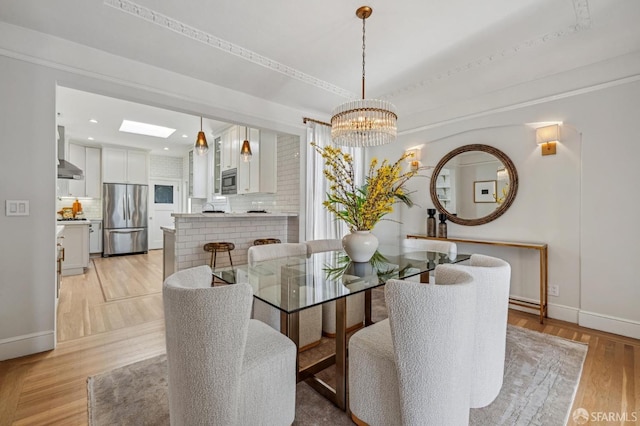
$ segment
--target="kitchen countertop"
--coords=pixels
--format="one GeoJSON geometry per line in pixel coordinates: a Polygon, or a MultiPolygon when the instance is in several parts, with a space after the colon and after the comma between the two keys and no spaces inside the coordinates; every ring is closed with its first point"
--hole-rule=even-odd
{"type": "Polygon", "coordinates": [[[57,225],[68,226],[91,225],[91,221],[87,219],[82,219],[84,220],[57,220],[57,225]]]}
{"type": "Polygon", "coordinates": [[[253,218],[262,217],[297,217],[299,213],[293,212],[279,212],[257,213],[253,213],[239,212],[235,213],[172,213],[170,216],[180,218],[218,218],[241,217],[249,217],[253,218]]]}
{"type": "Polygon", "coordinates": [[[171,233],[175,233],[175,227],[167,226],[162,226],[160,227],[162,231],[171,233]]]}

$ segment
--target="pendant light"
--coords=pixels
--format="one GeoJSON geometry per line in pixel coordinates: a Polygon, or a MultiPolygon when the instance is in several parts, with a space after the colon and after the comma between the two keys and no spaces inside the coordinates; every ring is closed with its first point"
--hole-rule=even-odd
{"type": "Polygon", "coordinates": [[[248,129],[245,125],[245,139],[243,142],[241,147],[240,154],[244,162],[248,162],[251,161],[252,153],[249,140],[248,139],[248,129]]]}
{"type": "Polygon", "coordinates": [[[200,117],[200,130],[198,133],[197,139],[195,143],[195,150],[197,154],[201,156],[206,154],[208,150],[208,145],[206,139],[205,134],[202,129],[202,117],[200,117]]]}
{"type": "Polygon", "coordinates": [[[395,105],[383,100],[365,99],[365,21],[372,13],[372,8],[368,6],[362,6],[356,10],[356,16],[362,20],[362,99],[347,102],[335,108],[331,120],[331,136],[334,144],[352,147],[362,147],[382,145],[395,141],[397,134],[397,117],[395,105]]]}

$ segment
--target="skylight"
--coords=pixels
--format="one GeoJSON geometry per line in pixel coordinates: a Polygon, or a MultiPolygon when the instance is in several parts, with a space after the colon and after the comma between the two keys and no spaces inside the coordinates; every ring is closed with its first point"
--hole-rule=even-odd
{"type": "Polygon", "coordinates": [[[175,132],[176,129],[169,128],[150,124],[126,120],[123,120],[121,125],[119,131],[149,136],[164,138],[168,137],[175,132]]]}

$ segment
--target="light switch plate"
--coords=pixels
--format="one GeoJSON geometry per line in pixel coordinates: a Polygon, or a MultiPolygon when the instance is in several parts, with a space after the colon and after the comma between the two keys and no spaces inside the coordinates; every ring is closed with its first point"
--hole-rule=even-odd
{"type": "Polygon", "coordinates": [[[6,200],[6,216],[29,216],[29,200],[6,200]]]}

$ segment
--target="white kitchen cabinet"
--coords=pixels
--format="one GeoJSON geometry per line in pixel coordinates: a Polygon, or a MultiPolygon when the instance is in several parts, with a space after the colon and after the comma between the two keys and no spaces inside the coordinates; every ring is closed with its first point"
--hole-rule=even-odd
{"type": "Polygon", "coordinates": [[[102,227],[102,220],[91,220],[89,232],[89,249],[90,254],[97,253],[102,253],[102,236],[103,232],[102,227]]]}
{"type": "Polygon", "coordinates": [[[98,148],[84,146],[70,143],[69,146],[69,161],[84,171],[84,180],[69,180],[67,190],[65,194],[59,194],[76,197],[100,198],[101,190],[101,150],[98,148]]]}
{"type": "Polygon", "coordinates": [[[221,137],[216,137],[209,151],[209,169],[211,186],[210,186],[212,198],[221,195],[221,137]]]}
{"type": "Polygon", "coordinates": [[[104,183],[119,183],[148,184],[148,157],[146,152],[133,150],[110,148],[103,148],[102,153],[102,179],[104,183]]]}
{"type": "Polygon", "coordinates": [[[85,268],[89,267],[89,221],[75,222],[65,222],[64,235],[64,260],[62,263],[62,276],[83,274],[85,268]]]}
{"type": "MultiPolygon", "coordinates": [[[[247,137],[250,143],[252,154],[250,161],[245,162],[240,156],[238,162],[237,185],[237,194],[247,194],[260,192],[260,155],[261,151],[260,146],[260,131],[256,129],[252,129],[248,128],[247,137]]],[[[242,133],[244,137],[244,127],[242,127],[242,133]]]]}
{"type": "MultiPolygon", "coordinates": [[[[221,139],[221,171],[232,169],[238,167],[239,151],[241,142],[240,137],[240,132],[241,126],[235,125],[222,132],[221,139]]],[[[242,137],[244,137],[244,127],[242,127],[242,137]]]]}
{"type": "MultiPolygon", "coordinates": [[[[220,137],[220,172],[213,171],[214,175],[213,179],[214,185],[213,195],[217,194],[215,183],[215,179],[222,171],[237,168],[237,194],[264,193],[275,193],[277,188],[277,135],[271,132],[235,125],[223,131],[220,137]],[[250,143],[252,155],[250,162],[244,162],[240,154],[240,149],[245,139],[245,128],[247,131],[246,136],[250,143]]],[[[209,163],[215,164],[215,160],[209,163]]]]}
{"type": "Polygon", "coordinates": [[[127,183],[138,184],[148,184],[148,157],[146,152],[129,150],[127,152],[127,183]]]}
{"type": "Polygon", "coordinates": [[[209,176],[208,166],[209,160],[209,155],[199,155],[193,150],[189,152],[189,196],[193,198],[198,198],[207,199],[207,184],[209,176]]]}

